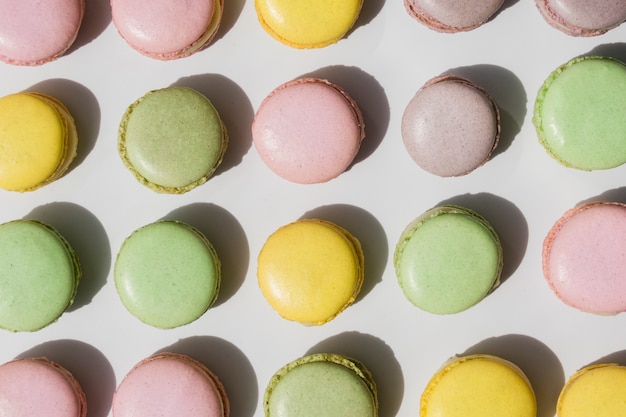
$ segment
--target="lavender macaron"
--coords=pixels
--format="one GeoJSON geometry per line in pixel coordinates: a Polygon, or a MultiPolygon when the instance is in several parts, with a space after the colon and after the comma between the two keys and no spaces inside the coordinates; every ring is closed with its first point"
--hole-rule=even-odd
{"type": "Polygon", "coordinates": [[[499,141],[500,133],[500,118],[498,106],[490,95],[481,87],[469,80],[462,77],[451,75],[444,75],[433,78],[424,84],[406,106],[401,123],[402,140],[409,155],[418,166],[431,173],[443,177],[454,177],[468,174],[488,161],[499,141]]]}
{"type": "Polygon", "coordinates": [[[505,0],[466,0],[462,1],[454,0],[405,0],[404,4],[408,14],[429,28],[439,32],[450,33],[469,31],[474,29],[482,25],[490,19],[501,7],[505,0]]]}
{"type": "Polygon", "coordinates": [[[615,1],[599,0],[535,0],[536,5],[541,14],[548,24],[568,35],[579,37],[587,37],[600,35],[618,26],[626,20],[626,1],[619,0],[615,1]]]}

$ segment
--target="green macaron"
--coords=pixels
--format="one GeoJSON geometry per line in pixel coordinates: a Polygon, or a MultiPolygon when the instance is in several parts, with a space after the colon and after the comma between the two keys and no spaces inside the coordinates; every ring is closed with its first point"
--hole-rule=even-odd
{"type": "Polygon", "coordinates": [[[167,329],[178,327],[193,322],[205,313],[218,297],[221,278],[220,260],[214,248],[205,235],[194,227],[180,221],[162,220],[144,226],[136,230],[125,239],[117,255],[114,270],[114,279],[117,292],[123,304],[129,312],[143,322],[156,328],[167,329]]]}
{"type": "Polygon", "coordinates": [[[228,137],[226,129],[216,109],[209,99],[194,89],[183,87],[170,87],[148,92],[128,107],[119,126],[118,139],[118,150],[123,163],[141,183],[157,192],[176,194],[182,194],[206,182],[213,174],[222,161],[228,144],[228,137]]]}
{"type": "Polygon", "coordinates": [[[56,321],[74,301],[81,275],[81,269],[77,255],[65,238],[52,226],[36,220],[15,220],[0,225],[0,328],[7,330],[30,332],[39,330],[56,321]]]}
{"type": "Polygon", "coordinates": [[[266,388],[264,396],[264,412],[266,417],[328,417],[343,416],[376,417],[378,413],[378,399],[376,385],[371,374],[363,364],[356,360],[339,354],[329,353],[320,353],[306,356],[291,362],[284,366],[273,375],[266,388]]]}
{"type": "Polygon", "coordinates": [[[564,166],[588,171],[613,168],[626,162],[626,65],[613,58],[597,56],[586,56],[573,59],[557,68],[544,82],[539,91],[535,102],[533,121],[540,142],[550,155],[564,166]]]}
{"type": "Polygon", "coordinates": [[[437,314],[452,314],[461,312],[477,304],[499,284],[503,263],[503,253],[499,237],[487,220],[472,210],[454,205],[447,205],[429,209],[408,225],[402,233],[396,246],[394,256],[394,265],[399,284],[406,298],[412,303],[423,310],[437,314]]]}

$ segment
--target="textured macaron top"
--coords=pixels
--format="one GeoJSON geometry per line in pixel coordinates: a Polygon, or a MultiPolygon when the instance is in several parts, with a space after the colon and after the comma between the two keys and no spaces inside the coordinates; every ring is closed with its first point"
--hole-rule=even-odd
{"type": "Polygon", "coordinates": [[[252,133],[254,145],[264,163],[276,174],[292,182],[306,184],[326,182],[338,176],[348,168],[356,156],[365,135],[363,117],[355,101],[340,87],[326,80],[315,78],[303,78],[285,83],[274,90],[263,100],[255,115],[252,127],[252,133]]]}
{"type": "Polygon", "coordinates": [[[289,0],[255,0],[254,4],[261,27],[274,38],[286,45],[296,48],[321,48],[337,42],[344,37],[355,24],[359,16],[363,2],[363,0],[301,0],[296,2],[289,0]]]}
{"type": "Polygon", "coordinates": [[[498,106],[484,89],[462,77],[447,75],[433,78],[422,86],[408,104],[403,113],[401,124],[402,140],[409,155],[422,169],[439,176],[446,177],[466,175],[486,162],[499,142],[500,132],[500,119],[498,106]]]}
{"type": "Polygon", "coordinates": [[[58,417],[85,417],[87,413],[87,406],[85,394],[79,383],[69,371],[60,365],[43,357],[36,358],[23,358],[12,360],[0,366],[0,415],[10,417],[31,417],[35,416],[58,417]]]}
{"type": "Polygon", "coordinates": [[[499,238],[492,226],[482,216],[470,209],[452,205],[431,208],[425,212],[408,225],[400,236],[394,254],[394,265],[399,284],[403,292],[411,303],[428,312],[439,314],[451,314],[463,311],[478,303],[498,285],[503,264],[503,256],[499,238]]]}
{"type": "Polygon", "coordinates": [[[119,129],[118,149],[123,162],[141,183],[158,192],[178,194],[184,193],[206,182],[221,163],[228,144],[227,132],[215,107],[205,96],[193,89],[185,87],[169,87],[149,92],[129,106],[122,119],[119,129]]]}
{"type": "Polygon", "coordinates": [[[64,105],[57,99],[45,94],[32,92],[22,92],[0,97],[0,142],[2,149],[0,156],[0,188],[21,192],[35,190],[56,180],[65,173],[76,156],[78,141],[77,130],[72,116],[64,105]]]}
{"type": "Polygon", "coordinates": [[[600,35],[618,26],[626,20],[626,2],[622,1],[592,0],[535,0],[536,5],[544,18],[553,27],[571,36],[595,36],[600,35]]]}
{"type": "Polygon", "coordinates": [[[169,0],[153,0],[149,2],[138,0],[111,0],[112,19],[118,31],[128,44],[144,55],[157,59],[168,60],[180,58],[193,54],[208,44],[214,37],[221,23],[223,0],[189,0],[185,1],[169,0]]]}
{"type": "Polygon", "coordinates": [[[12,331],[36,331],[56,321],[73,302],[81,276],[80,265],[76,254],[67,241],[51,226],[35,220],[15,220],[0,225],[0,309],[0,328],[12,331]]]}
{"type": "Polygon", "coordinates": [[[259,253],[257,271],[258,283],[262,293],[268,302],[282,317],[308,325],[321,325],[331,320],[353,303],[361,288],[364,277],[364,263],[363,254],[359,241],[345,229],[331,222],[317,219],[306,219],[297,221],[281,227],[269,236],[259,253]]]}
{"type": "Polygon", "coordinates": [[[168,352],[163,352],[143,359],[130,370],[119,385],[114,395],[112,405],[112,417],[141,417],[164,416],[191,417],[228,417],[230,413],[230,403],[223,385],[217,376],[202,363],[186,355],[168,352]]]}
{"type": "Polygon", "coordinates": [[[15,65],[40,65],[52,61],[65,53],[75,40],[82,22],[85,4],[85,0],[3,0],[0,4],[0,61],[15,65]]]}
{"type": "Polygon", "coordinates": [[[136,230],[125,239],[117,255],[114,270],[115,285],[120,298],[125,307],[135,316],[145,323],[158,328],[167,329],[182,326],[199,318],[215,301],[219,292],[221,277],[220,261],[213,247],[206,237],[197,229],[183,222],[170,220],[162,220],[144,226],[136,230]]]}
{"type": "Polygon", "coordinates": [[[496,356],[484,354],[474,354],[450,359],[435,373],[422,393],[420,404],[420,417],[474,417],[499,416],[536,417],[537,409],[537,404],[534,391],[528,379],[518,366],[509,361],[496,356]]]}
{"type": "Polygon", "coordinates": [[[573,59],[560,66],[546,79],[538,92],[534,108],[533,122],[540,142],[552,157],[565,166],[583,170],[609,169],[623,164],[626,160],[626,71],[626,65],[613,58],[597,56],[586,56],[573,59]]]}
{"type": "Polygon", "coordinates": [[[503,0],[467,0],[463,1],[451,0],[405,0],[405,7],[410,15],[430,28],[437,31],[447,33],[452,33],[472,30],[482,25],[499,10],[503,3],[503,0]]]}
{"type": "Polygon", "coordinates": [[[591,202],[570,209],[560,217],[547,234],[543,246],[542,266],[544,275],[550,287],[563,302],[582,311],[599,314],[615,314],[626,311],[626,204],[610,202],[591,202]]]}
{"type": "Polygon", "coordinates": [[[362,363],[342,355],[329,353],[321,353],[305,356],[289,363],[276,372],[267,385],[264,396],[264,411],[266,417],[330,417],[346,415],[364,417],[376,417],[378,413],[378,398],[376,385],[370,372],[362,363]]]}

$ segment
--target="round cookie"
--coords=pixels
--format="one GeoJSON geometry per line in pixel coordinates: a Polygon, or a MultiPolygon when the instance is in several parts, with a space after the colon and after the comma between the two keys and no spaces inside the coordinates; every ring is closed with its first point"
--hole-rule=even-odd
{"type": "Polygon", "coordinates": [[[3,0],[0,4],[0,61],[10,64],[24,66],[36,66],[52,61],[63,55],[75,41],[83,19],[85,4],[85,0],[3,0]]]}
{"type": "Polygon", "coordinates": [[[230,413],[230,406],[227,394],[222,384],[216,375],[201,363],[186,355],[167,352],[151,356],[142,360],[129,371],[120,384],[114,394],[112,404],[112,417],[141,417],[164,416],[191,417],[228,417],[230,413]]]}
{"type": "Polygon", "coordinates": [[[432,208],[421,215],[407,226],[401,235],[394,251],[394,265],[399,284],[406,298],[413,304],[423,310],[437,314],[452,314],[461,312],[475,305],[491,292],[499,283],[503,262],[502,249],[499,238],[492,226],[481,216],[475,212],[466,208],[450,205],[432,208]]]}
{"type": "Polygon", "coordinates": [[[481,87],[462,77],[448,75],[433,78],[422,86],[408,104],[404,111],[401,123],[401,131],[403,142],[408,153],[415,163],[430,173],[443,177],[448,177],[465,175],[487,162],[499,142],[500,132],[500,118],[498,106],[488,93],[481,87]]]}
{"type": "Polygon", "coordinates": [[[623,395],[626,391],[626,367],[615,364],[599,364],[584,367],[569,378],[558,397],[556,413],[557,417],[573,417],[600,416],[614,417],[626,415],[626,402],[623,395]]]}
{"type": "Polygon", "coordinates": [[[321,48],[335,43],[344,38],[357,21],[364,0],[301,0],[296,2],[288,0],[255,0],[254,4],[258,20],[262,28],[275,39],[284,44],[294,48],[321,48]]]}
{"type": "Polygon", "coordinates": [[[535,395],[532,386],[520,368],[508,361],[495,356],[482,354],[476,354],[451,359],[444,364],[439,371],[434,374],[422,394],[420,402],[420,417],[475,417],[498,416],[536,417],[537,407],[535,395]]]}
{"type": "Polygon", "coordinates": [[[252,126],[252,136],[255,147],[264,163],[276,174],[289,181],[303,184],[322,183],[337,177],[348,168],[359,151],[361,143],[365,135],[363,117],[355,101],[340,87],[323,79],[311,78],[303,78],[285,83],[274,90],[265,98],[256,112],[252,126]]]}
{"type": "Polygon", "coordinates": [[[587,171],[613,168],[626,162],[626,114],[623,110],[626,106],[626,65],[613,58],[596,56],[587,56],[573,59],[558,68],[546,79],[538,92],[534,108],[533,122],[540,142],[551,156],[565,166],[587,171]]]}
{"type": "Polygon", "coordinates": [[[405,0],[404,3],[408,14],[429,28],[439,32],[448,33],[454,33],[472,30],[482,25],[490,19],[501,7],[505,0],[467,0],[463,1],[449,0],[405,0]]]}
{"type": "Polygon", "coordinates": [[[314,219],[306,219],[297,221],[281,227],[269,236],[259,253],[257,271],[258,283],[262,293],[270,305],[283,318],[309,325],[321,325],[331,320],[353,303],[361,288],[364,277],[364,263],[363,254],[359,241],[345,229],[329,221],[314,219]]]}
{"type": "Polygon", "coordinates": [[[0,416],[21,417],[40,416],[53,417],[85,417],[87,413],[86,397],[82,388],[78,382],[69,371],[60,365],[41,356],[40,358],[24,358],[12,360],[0,366],[0,416]]]}
{"type": "Polygon", "coordinates": [[[536,6],[547,23],[551,26],[570,36],[585,37],[601,35],[618,26],[626,20],[626,2],[620,1],[592,0],[535,0],[536,6]]]}
{"type": "Polygon", "coordinates": [[[122,302],[129,312],[146,324],[163,329],[175,328],[192,322],[204,314],[217,298],[221,279],[219,258],[212,245],[202,233],[190,225],[178,221],[162,220],[142,227],[134,231],[123,243],[118,253],[114,269],[114,277],[116,289],[122,302]]]}
{"type": "Polygon", "coordinates": [[[157,192],[177,194],[185,193],[206,182],[213,174],[222,161],[228,144],[228,137],[226,129],[216,109],[205,96],[193,89],[185,87],[170,87],[151,91],[130,105],[124,115],[119,128],[118,150],[124,164],[142,184],[157,192]]]}
{"type": "Polygon", "coordinates": [[[0,225],[0,309],[0,328],[12,331],[35,331],[43,328],[56,321],[67,309],[73,303],[81,276],[81,270],[77,256],[67,241],[51,226],[35,220],[15,220],[0,225]]]}
{"type": "Polygon", "coordinates": [[[626,311],[626,265],[623,260],[626,249],[626,205],[621,203],[607,202],[591,202],[569,209],[554,225],[548,233],[543,243],[542,266],[544,276],[555,295],[566,304],[579,310],[590,313],[611,315],[626,311]]]}
{"type": "Polygon", "coordinates": [[[20,92],[0,98],[0,146],[3,150],[0,154],[0,188],[10,191],[22,192],[35,190],[58,179],[65,173],[76,156],[78,143],[78,136],[73,117],[64,105],[57,99],[45,94],[32,92],[20,92]]]}
{"type": "Polygon", "coordinates": [[[273,375],[266,388],[264,396],[264,409],[265,417],[326,417],[343,416],[378,417],[378,401],[376,384],[371,374],[362,363],[339,354],[321,353],[307,356],[288,363],[273,375]]]}

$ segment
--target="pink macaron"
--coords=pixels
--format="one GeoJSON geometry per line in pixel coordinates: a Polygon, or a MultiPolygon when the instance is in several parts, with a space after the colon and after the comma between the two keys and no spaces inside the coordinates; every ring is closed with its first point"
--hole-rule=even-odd
{"type": "Polygon", "coordinates": [[[317,78],[301,78],[283,84],[270,93],[262,102],[255,115],[252,126],[253,143],[261,158],[271,171],[291,182],[304,184],[323,183],[337,177],[351,165],[360,148],[361,143],[365,135],[363,117],[356,102],[340,87],[326,80],[317,78]]]}
{"type": "Polygon", "coordinates": [[[85,0],[1,0],[0,5],[0,61],[13,65],[30,66],[41,65],[56,59],[65,53],[74,42],[76,38],[83,19],[85,4],[85,0]]]}
{"type": "Polygon", "coordinates": [[[433,78],[424,84],[409,102],[404,111],[401,122],[401,133],[403,142],[409,155],[418,166],[431,173],[443,177],[450,177],[466,175],[487,162],[498,143],[500,135],[500,118],[498,106],[486,90],[467,79],[457,76],[445,75],[433,78]]]}
{"type": "Polygon", "coordinates": [[[439,32],[452,33],[467,31],[472,30],[482,25],[490,19],[501,7],[505,0],[466,0],[462,1],[456,0],[405,0],[404,3],[408,14],[429,28],[439,32]]]}
{"type": "Polygon", "coordinates": [[[144,359],[135,365],[123,379],[113,396],[112,409],[112,417],[142,417],[165,416],[190,417],[228,417],[230,412],[229,401],[223,386],[216,375],[201,363],[186,355],[166,352],[153,355],[144,359]]]}
{"type": "Polygon", "coordinates": [[[191,55],[205,48],[214,38],[219,28],[223,12],[224,0],[189,0],[185,1],[171,0],[155,0],[151,1],[135,0],[111,0],[112,20],[119,33],[132,48],[149,57],[161,60],[173,60],[191,55]]]}
{"type": "Polygon", "coordinates": [[[85,417],[87,413],[86,397],[80,385],[70,372],[60,365],[44,357],[15,359],[0,366],[0,416],[21,417],[43,416],[50,417],[85,417]]]}
{"type": "Polygon", "coordinates": [[[568,35],[580,37],[587,37],[600,35],[618,26],[626,20],[626,1],[588,0],[535,0],[536,5],[541,14],[548,24],[568,35]]]}
{"type": "Polygon", "coordinates": [[[552,227],[544,241],[542,261],[543,273],[550,287],[558,298],[568,305],[585,312],[606,315],[611,315],[626,311],[626,204],[611,202],[593,202],[583,204],[568,210],[552,227]]]}

